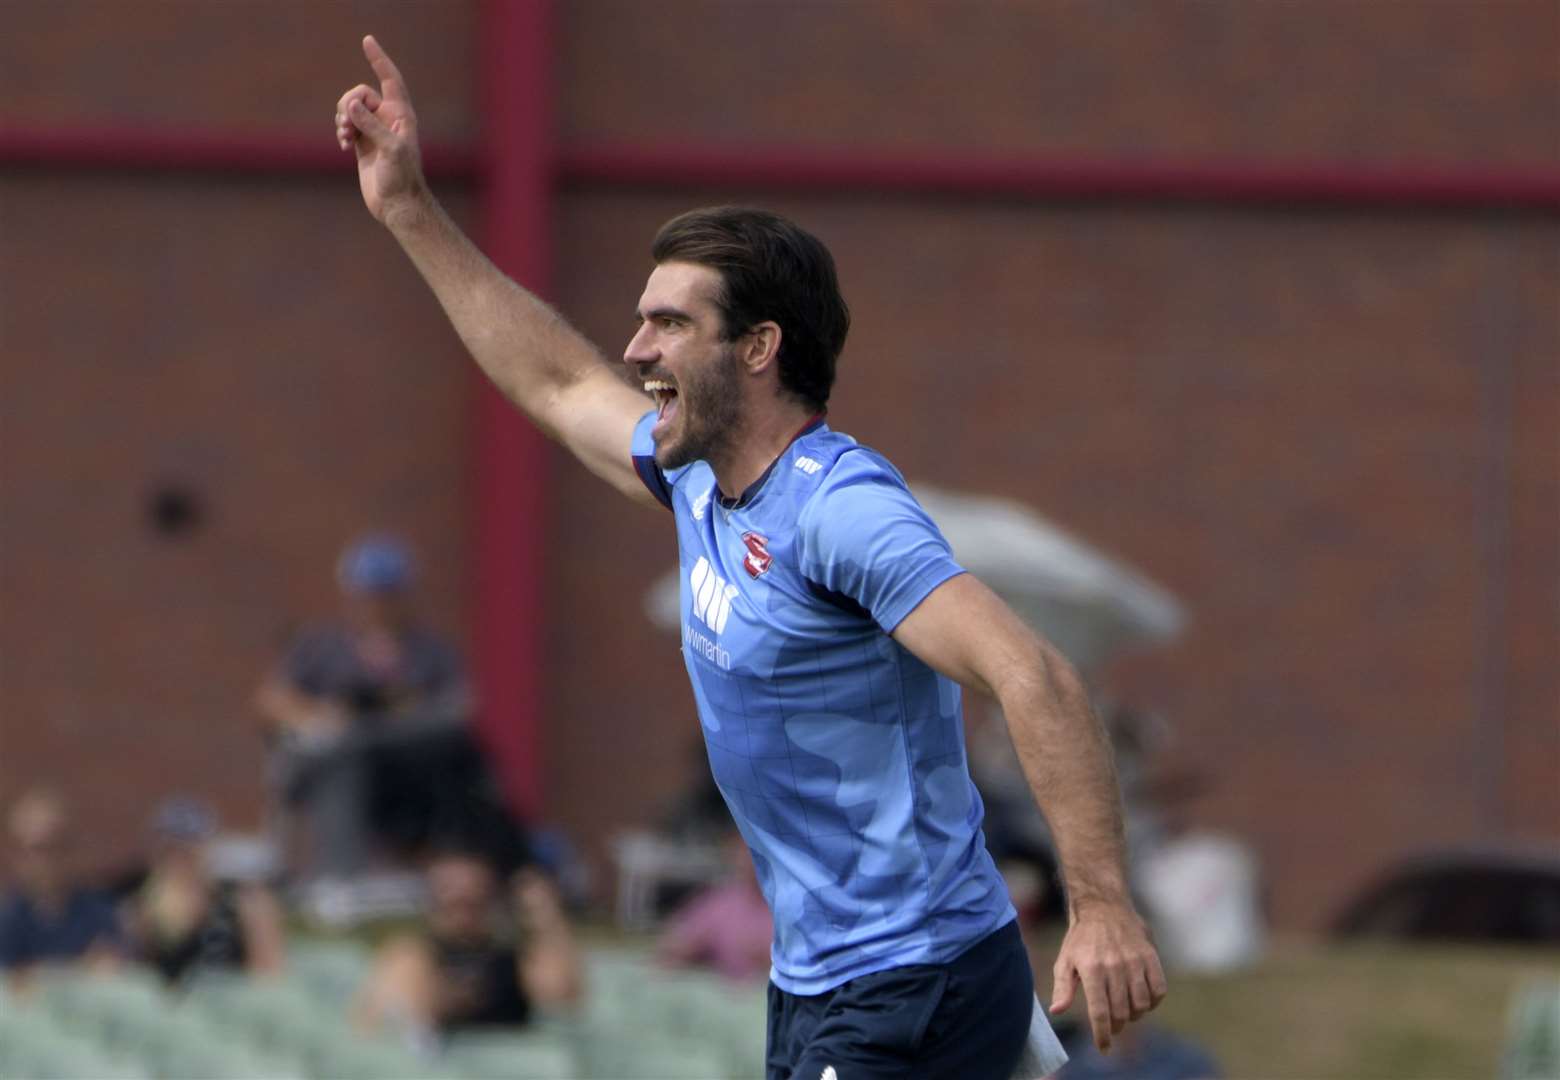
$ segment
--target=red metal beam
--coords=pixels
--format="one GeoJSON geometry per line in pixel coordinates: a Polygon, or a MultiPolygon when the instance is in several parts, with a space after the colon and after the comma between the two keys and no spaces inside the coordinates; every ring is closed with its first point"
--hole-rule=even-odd
{"type": "MultiPolygon", "coordinates": [[[[481,703],[481,729],[515,807],[534,819],[543,805],[542,710],[543,591],[548,477],[551,452],[545,441],[484,378],[478,379],[475,425],[475,485],[473,511],[474,660],[481,703]]],[[[487,0],[481,27],[484,161],[483,248],[496,264],[531,290],[546,296],[551,276],[550,211],[554,170],[551,85],[552,24],[549,0],[487,0]]]]}
{"type": "MultiPolygon", "coordinates": [[[[281,134],[238,136],[187,130],[130,130],[73,126],[61,129],[37,130],[10,128],[0,129],[0,166],[121,171],[234,172],[272,174],[356,173],[353,156],[338,149],[324,128],[312,136],[281,134]]],[[[435,178],[476,179],[484,169],[478,154],[466,147],[436,143],[424,146],[424,172],[435,178]]]]}
{"type": "MultiPolygon", "coordinates": [[[[551,153],[547,167],[557,183],[642,187],[739,187],[778,191],[990,197],[1042,200],[1107,200],[1334,207],[1560,211],[1560,167],[1471,170],[1440,167],[1393,167],[1248,164],[1239,162],[1185,164],[1145,161],[1093,161],[970,154],[908,155],[859,148],[688,146],[677,148],[581,144],[551,153]]],[[[42,130],[0,129],[0,167],[36,167],[301,173],[350,171],[350,160],[326,137],[275,135],[238,138],[213,133],[79,128],[42,130]]],[[[483,182],[505,148],[485,135],[483,151],[452,144],[431,144],[424,153],[429,176],[483,182]]],[[[496,89],[488,114],[513,128],[515,103],[496,89]]],[[[517,72],[503,77],[526,82],[517,72]]],[[[503,59],[519,55],[511,46],[503,59]]],[[[502,0],[489,0],[497,12],[502,0]]]]}
{"type": "Polygon", "coordinates": [[[792,192],[928,195],[975,198],[1003,197],[1026,200],[1104,200],[1322,206],[1522,210],[1560,210],[1560,169],[1470,171],[1439,168],[1394,168],[1224,163],[1178,164],[1163,162],[1025,158],[972,154],[904,155],[849,148],[694,146],[683,147],[577,146],[565,152],[559,163],[564,180],[578,184],[688,188],[730,187],[792,192]]]}

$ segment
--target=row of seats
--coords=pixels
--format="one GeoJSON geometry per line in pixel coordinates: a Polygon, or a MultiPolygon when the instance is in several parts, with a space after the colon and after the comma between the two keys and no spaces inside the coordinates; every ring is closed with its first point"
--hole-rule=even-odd
{"type": "Polygon", "coordinates": [[[732,1080],[763,1075],[764,1002],[761,990],[734,989],[710,975],[658,971],[639,951],[598,949],[587,952],[588,998],[575,1015],[549,1019],[522,1031],[461,1033],[442,1046],[415,1047],[391,1038],[365,1038],[350,1029],[345,1008],[367,972],[368,954],[355,943],[324,942],[297,945],[290,953],[287,979],[269,981],[234,975],[207,975],[175,996],[150,974],[132,971],[105,978],[66,974],[51,975],[26,1001],[0,999],[0,1080],[72,1080],[88,1076],[113,1080],[313,1080],[563,1080],[567,1078],[670,1078],[732,1080]]]}

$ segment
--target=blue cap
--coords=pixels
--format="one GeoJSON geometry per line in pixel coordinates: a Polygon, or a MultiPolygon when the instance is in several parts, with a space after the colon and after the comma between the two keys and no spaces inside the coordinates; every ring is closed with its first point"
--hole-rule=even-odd
{"type": "Polygon", "coordinates": [[[414,568],[411,554],[405,543],[393,536],[381,534],[364,538],[349,546],[341,555],[337,569],[338,583],[346,590],[357,592],[389,592],[401,590],[411,583],[414,568]]]}

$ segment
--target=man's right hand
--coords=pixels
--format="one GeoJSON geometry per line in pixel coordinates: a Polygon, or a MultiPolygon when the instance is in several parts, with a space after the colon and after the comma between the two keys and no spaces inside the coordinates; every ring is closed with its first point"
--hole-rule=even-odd
{"type": "Polygon", "coordinates": [[[371,35],[363,40],[363,51],[378,80],[379,89],[362,83],[346,92],[338,102],[335,119],[337,141],[342,150],[355,150],[362,194],[371,215],[387,224],[396,211],[426,197],[427,191],[421,167],[416,118],[405,83],[396,65],[371,35]]]}
{"type": "Polygon", "coordinates": [[[599,352],[548,305],[506,277],[439,208],[423,177],[417,134],[417,122],[406,84],[394,63],[371,35],[363,40],[363,50],[379,86],[357,85],[340,98],[334,122],[338,146],[355,152],[362,195],[371,214],[387,227],[432,291],[475,360],[503,394],[548,435],[557,439],[592,471],[637,502],[656,506],[655,498],[641,480],[630,454],[632,432],[651,401],[604,362],[599,352]]]}

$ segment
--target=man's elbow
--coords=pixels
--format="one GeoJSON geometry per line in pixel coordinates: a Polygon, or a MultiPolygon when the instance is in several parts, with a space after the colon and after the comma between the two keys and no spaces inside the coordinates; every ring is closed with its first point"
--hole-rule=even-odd
{"type": "Polygon", "coordinates": [[[1076,673],[1067,660],[1052,646],[1037,635],[1031,634],[1012,648],[1009,662],[1005,663],[993,683],[995,695],[1005,708],[1035,705],[1055,697],[1059,689],[1079,681],[1076,673]]]}

